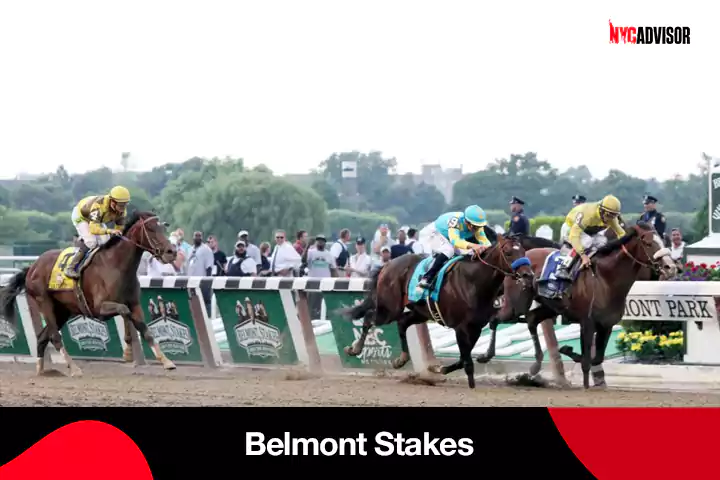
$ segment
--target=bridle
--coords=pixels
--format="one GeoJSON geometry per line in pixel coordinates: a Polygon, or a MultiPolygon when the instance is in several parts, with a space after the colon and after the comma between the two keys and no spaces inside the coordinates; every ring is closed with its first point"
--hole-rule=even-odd
{"type": "MultiPolygon", "coordinates": [[[[475,258],[485,265],[500,273],[506,277],[511,277],[518,281],[522,278],[522,274],[518,273],[517,269],[524,264],[530,265],[528,260],[527,263],[521,261],[527,257],[516,260],[511,265],[504,254],[500,255],[505,266],[508,270],[505,269],[492,264],[482,258],[482,255],[474,255],[475,258]],[[520,261],[520,265],[516,263],[520,261]]],[[[508,243],[516,245],[515,240],[511,237],[504,237],[498,240],[498,242],[486,251],[485,255],[489,256],[490,252],[503,247],[508,243]]]]}
{"type": "Polygon", "coordinates": [[[657,258],[657,259],[649,252],[644,240],[647,234],[654,238],[655,233],[652,231],[645,231],[641,233],[637,230],[640,227],[634,226],[635,231],[640,245],[648,260],[648,262],[644,262],[637,259],[636,256],[632,255],[626,247],[626,245],[622,245],[622,252],[634,261],[633,262],[641,266],[649,269],[659,275],[662,273],[661,257],[657,258]]]}
{"type": "Polygon", "coordinates": [[[158,215],[153,215],[144,219],[140,219],[136,224],[132,226],[127,236],[123,236],[122,238],[128,241],[140,249],[149,253],[156,259],[161,260],[163,250],[158,242],[152,239],[152,238],[149,234],[146,224],[153,220],[158,220],[158,215]],[[129,235],[138,225],[141,229],[141,239],[145,240],[150,247],[149,248],[128,237],[129,235]]]}

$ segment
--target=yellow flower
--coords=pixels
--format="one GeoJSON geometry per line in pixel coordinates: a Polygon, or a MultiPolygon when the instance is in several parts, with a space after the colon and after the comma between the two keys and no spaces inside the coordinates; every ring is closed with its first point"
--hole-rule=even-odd
{"type": "Polygon", "coordinates": [[[668,337],[664,335],[661,335],[660,337],[660,341],[663,342],[667,341],[668,337]]]}
{"type": "Polygon", "coordinates": [[[650,336],[654,333],[650,330],[646,330],[643,335],[650,336]]]}
{"type": "Polygon", "coordinates": [[[622,331],[618,334],[617,338],[618,340],[622,340],[626,337],[626,333],[623,331],[622,331]]]}
{"type": "Polygon", "coordinates": [[[631,332],[629,335],[631,338],[636,339],[640,338],[642,335],[642,333],[640,332],[631,332]]]}
{"type": "Polygon", "coordinates": [[[661,340],[659,343],[659,347],[663,348],[667,346],[668,344],[666,340],[661,340]]]}
{"type": "Polygon", "coordinates": [[[637,351],[641,350],[642,346],[639,344],[633,344],[631,348],[632,351],[637,351]]]}

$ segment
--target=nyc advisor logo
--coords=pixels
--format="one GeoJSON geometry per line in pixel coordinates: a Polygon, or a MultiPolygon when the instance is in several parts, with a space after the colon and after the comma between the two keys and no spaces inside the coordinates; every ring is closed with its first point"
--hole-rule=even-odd
{"type": "MultiPolygon", "coordinates": [[[[364,456],[368,455],[367,443],[368,439],[363,432],[356,437],[328,438],[324,439],[293,437],[290,432],[284,432],[283,438],[266,438],[262,432],[246,432],[245,441],[245,454],[249,456],[260,456],[266,454],[272,456],[333,456],[337,455],[364,456]]],[[[474,451],[472,439],[466,438],[461,439],[432,437],[428,432],[424,432],[422,438],[406,437],[400,433],[380,432],[374,436],[373,453],[382,456],[396,455],[401,456],[452,456],[457,454],[463,456],[471,456],[474,451]]]]}
{"type": "Polygon", "coordinates": [[[651,44],[677,44],[690,45],[690,27],[686,26],[615,26],[611,20],[609,20],[610,32],[610,43],[613,44],[625,43],[646,45],[651,44]]]}

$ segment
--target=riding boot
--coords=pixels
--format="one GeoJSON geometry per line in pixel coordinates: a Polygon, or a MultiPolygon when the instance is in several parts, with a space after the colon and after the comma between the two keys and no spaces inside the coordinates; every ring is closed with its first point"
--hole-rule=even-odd
{"type": "Polygon", "coordinates": [[[80,262],[84,257],[89,250],[83,241],[78,243],[78,249],[70,262],[66,267],[64,273],[67,277],[75,279],[79,278],[79,272],[77,272],[77,268],[80,262]]]}
{"type": "Polygon", "coordinates": [[[445,263],[448,259],[448,257],[442,253],[437,253],[434,258],[433,263],[430,268],[421,278],[418,284],[418,287],[426,289],[430,288],[435,277],[445,263]]]}
{"type": "Polygon", "coordinates": [[[580,255],[576,253],[571,259],[570,262],[566,263],[564,262],[558,266],[558,268],[555,273],[555,277],[559,280],[572,281],[571,271],[573,267],[579,259],[580,255]]]}

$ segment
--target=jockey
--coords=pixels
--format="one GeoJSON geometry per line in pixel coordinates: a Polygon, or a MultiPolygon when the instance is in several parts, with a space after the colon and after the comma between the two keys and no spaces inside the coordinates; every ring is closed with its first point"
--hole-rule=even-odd
{"type": "Polygon", "coordinates": [[[474,250],[479,254],[488,248],[491,244],[486,235],[483,227],[487,224],[485,211],[476,205],[471,205],[462,212],[449,212],[442,215],[434,222],[424,228],[421,237],[429,235],[428,244],[434,256],[432,267],[421,277],[418,287],[429,289],[435,276],[446,262],[456,254],[458,250],[474,250]],[[475,240],[479,243],[469,243],[471,239],[475,240]]]}
{"type": "Polygon", "coordinates": [[[107,195],[85,197],[74,207],[71,218],[81,240],[78,244],[79,248],[75,255],[65,269],[64,274],[71,278],[78,278],[76,270],[78,264],[88,251],[102,243],[103,236],[120,234],[123,226],[126,220],[126,207],[130,200],[130,192],[124,187],[115,185],[107,195]],[[115,224],[115,228],[111,229],[105,225],[111,222],[115,224]]]}
{"type": "Polygon", "coordinates": [[[594,237],[608,227],[612,229],[619,238],[625,235],[625,231],[619,223],[618,219],[621,209],[621,203],[614,195],[607,195],[600,202],[582,203],[572,208],[565,220],[565,224],[570,228],[567,237],[562,239],[572,246],[570,260],[563,263],[555,274],[556,278],[564,280],[571,281],[570,271],[579,256],[583,268],[590,265],[590,259],[585,253],[586,248],[592,246],[594,237]],[[603,228],[593,235],[588,234],[585,230],[594,227],[603,228]]]}

